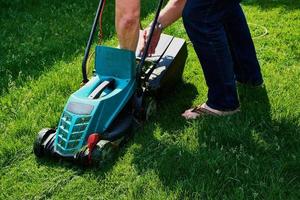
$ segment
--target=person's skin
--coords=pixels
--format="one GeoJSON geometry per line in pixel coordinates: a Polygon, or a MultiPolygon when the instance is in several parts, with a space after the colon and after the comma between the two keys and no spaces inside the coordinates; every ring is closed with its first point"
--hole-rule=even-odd
{"type": "MultiPolygon", "coordinates": [[[[158,20],[162,25],[165,29],[167,27],[179,19],[182,15],[183,10],[186,2],[186,0],[170,0],[167,4],[162,10],[159,16],[158,20]]],[[[160,38],[161,33],[162,33],[160,29],[155,29],[152,39],[149,49],[148,54],[150,55],[155,53],[155,50],[157,45],[160,38]]],[[[140,38],[139,43],[139,51],[141,52],[143,51],[149,35],[150,27],[148,27],[143,31],[142,38],[140,38]]]]}
{"type": "Polygon", "coordinates": [[[115,23],[117,35],[119,41],[119,45],[121,49],[125,49],[133,51],[136,51],[136,49],[139,37],[140,15],[140,0],[116,0],[116,7],[115,5],[116,12],[115,23]]]}

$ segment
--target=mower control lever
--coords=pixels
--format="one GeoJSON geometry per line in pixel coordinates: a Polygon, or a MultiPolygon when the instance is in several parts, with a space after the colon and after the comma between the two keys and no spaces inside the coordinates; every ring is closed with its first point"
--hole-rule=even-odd
{"type": "Polygon", "coordinates": [[[101,83],[90,95],[88,98],[91,99],[95,99],[99,98],[102,92],[107,88],[113,88],[114,86],[115,80],[113,79],[108,79],[110,80],[106,80],[101,83]]]}

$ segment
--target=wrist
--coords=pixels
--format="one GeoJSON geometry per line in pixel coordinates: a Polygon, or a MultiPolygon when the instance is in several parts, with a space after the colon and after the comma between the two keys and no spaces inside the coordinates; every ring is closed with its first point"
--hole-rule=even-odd
{"type": "MultiPolygon", "coordinates": [[[[157,21],[155,28],[155,29],[161,31],[159,32],[164,32],[162,31],[166,28],[165,27],[160,21],[157,21]]],[[[151,22],[149,26],[150,28],[152,26],[153,22],[151,22]]]]}
{"type": "Polygon", "coordinates": [[[165,27],[160,21],[158,21],[156,26],[162,33],[165,27]]]}

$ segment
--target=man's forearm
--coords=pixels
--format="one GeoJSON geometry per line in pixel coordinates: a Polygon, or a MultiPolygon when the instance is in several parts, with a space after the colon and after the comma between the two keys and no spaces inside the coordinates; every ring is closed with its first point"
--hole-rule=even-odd
{"type": "Polygon", "coordinates": [[[187,0],[169,0],[169,1],[162,11],[161,11],[158,21],[165,27],[166,27],[170,25],[180,18],[182,16],[182,12],[184,8],[186,1],[187,0]]]}

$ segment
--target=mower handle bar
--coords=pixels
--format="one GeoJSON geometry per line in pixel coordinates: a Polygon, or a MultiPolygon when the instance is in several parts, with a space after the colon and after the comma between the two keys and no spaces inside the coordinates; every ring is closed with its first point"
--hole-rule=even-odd
{"type": "Polygon", "coordinates": [[[85,51],[84,58],[82,64],[82,69],[83,83],[86,83],[90,80],[88,80],[86,67],[89,55],[90,50],[92,43],[92,41],[96,31],[96,27],[100,16],[101,11],[103,8],[104,4],[104,0],[100,0],[99,3],[94,20],[90,34],[85,51]]]}

